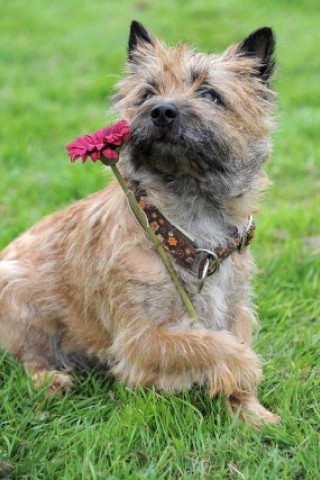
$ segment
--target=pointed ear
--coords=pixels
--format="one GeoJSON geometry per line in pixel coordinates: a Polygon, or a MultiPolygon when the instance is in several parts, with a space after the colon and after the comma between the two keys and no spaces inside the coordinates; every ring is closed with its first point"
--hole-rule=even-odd
{"type": "Polygon", "coordinates": [[[275,62],[273,56],[275,48],[275,37],[271,28],[265,27],[254,32],[246,38],[243,42],[238,45],[237,52],[238,54],[256,57],[258,66],[258,73],[263,81],[267,81],[273,73],[275,62]]]}
{"type": "Polygon", "coordinates": [[[132,60],[132,55],[138,44],[143,43],[148,43],[152,45],[153,44],[153,40],[149,33],[144,27],[142,24],[134,20],[133,20],[130,27],[130,32],[129,37],[128,48],[129,60],[132,60]]]}

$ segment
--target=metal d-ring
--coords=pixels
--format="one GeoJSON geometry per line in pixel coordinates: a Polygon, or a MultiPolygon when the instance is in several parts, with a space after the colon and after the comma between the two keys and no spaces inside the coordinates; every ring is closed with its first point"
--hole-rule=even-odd
{"type": "Polygon", "coordinates": [[[239,248],[239,252],[241,255],[242,251],[246,245],[248,234],[252,225],[253,221],[253,217],[254,216],[250,215],[248,221],[245,231],[241,238],[239,248]]]}
{"type": "Polygon", "coordinates": [[[221,263],[220,259],[216,253],[211,251],[211,250],[201,248],[197,248],[197,252],[203,252],[209,254],[208,258],[206,258],[202,272],[202,273],[198,289],[199,293],[201,291],[204,285],[206,279],[208,275],[210,275],[220,268],[221,263]],[[210,256],[216,263],[215,268],[211,268],[209,271],[210,260],[210,256]]]}

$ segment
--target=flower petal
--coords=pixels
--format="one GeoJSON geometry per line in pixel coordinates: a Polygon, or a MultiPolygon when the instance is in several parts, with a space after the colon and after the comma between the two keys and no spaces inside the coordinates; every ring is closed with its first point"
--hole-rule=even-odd
{"type": "Polygon", "coordinates": [[[106,158],[111,159],[117,159],[118,157],[118,153],[111,149],[112,148],[106,147],[108,148],[104,148],[101,152],[106,158]]]}
{"type": "Polygon", "coordinates": [[[95,151],[91,153],[90,156],[92,161],[95,162],[100,158],[100,151],[95,151]]]}
{"type": "Polygon", "coordinates": [[[98,160],[102,153],[106,158],[113,159],[118,159],[118,154],[114,149],[122,145],[125,141],[129,139],[130,133],[130,129],[128,124],[124,119],[115,124],[106,127],[91,134],[88,134],[78,138],[66,147],[67,151],[72,163],[73,163],[79,158],[81,158],[84,164],[89,156],[94,163],[98,160]]]}

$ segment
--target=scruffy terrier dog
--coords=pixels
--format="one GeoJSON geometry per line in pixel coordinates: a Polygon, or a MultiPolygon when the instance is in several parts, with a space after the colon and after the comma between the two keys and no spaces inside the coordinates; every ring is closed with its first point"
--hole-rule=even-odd
{"type": "MultiPolygon", "coordinates": [[[[176,235],[168,232],[169,244],[178,248],[169,254],[200,319],[199,324],[192,321],[162,261],[136,220],[119,185],[114,181],[106,188],[43,220],[10,244],[0,255],[0,345],[19,358],[39,386],[46,378],[50,380],[49,391],[66,389],[71,383],[70,371],[75,357],[107,363],[116,377],[131,386],[139,385],[174,391],[197,384],[207,387],[211,396],[221,394],[229,398],[232,409],[255,421],[277,422],[278,418],[260,404],[256,395],[261,378],[260,361],[251,348],[251,326],[254,320],[250,297],[249,279],[253,264],[247,243],[252,227],[249,218],[255,211],[255,201],[268,183],[263,167],[270,154],[270,134],[273,129],[274,96],[268,83],[273,67],[274,37],[271,28],[260,28],[241,43],[231,46],[221,55],[199,53],[185,45],[169,48],[155,38],[139,22],[133,21],[130,30],[128,74],[117,86],[115,108],[130,126],[132,136],[120,155],[119,168],[137,194],[141,205],[149,205],[153,218],[167,219],[176,235]],[[188,241],[197,246],[193,256],[182,258],[189,253],[188,241]],[[198,282],[205,283],[200,291],[198,282]]],[[[158,238],[163,239],[162,230],[155,220],[158,238]]]]}

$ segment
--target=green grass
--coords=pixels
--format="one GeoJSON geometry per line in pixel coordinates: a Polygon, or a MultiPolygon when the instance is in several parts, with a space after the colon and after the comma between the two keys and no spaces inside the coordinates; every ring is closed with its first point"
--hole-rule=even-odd
{"type": "Polygon", "coordinates": [[[78,372],[75,378],[75,389],[64,397],[46,399],[43,391],[35,392],[15,360],[5,353],[0,358],[0,459],[13,465],[9,478],[19,479],[244,479],[253,480],[276,479],[315,480],[320,478],[319,416],[320,390],[319,371],[320,261],[305,239],[319,235],[320,173],[319,125],[320,121],[319,86],[320,56],[318,51],[320,40],[318,0],[293,1],[231,0],[138,0],[134,1],[88,0],[13,0],[1,3],[0,92],[1,118],[0,139],[0,248],[43,216],[103,187],[109,178],[95,165],[70,164],[63,147],[78,135],[101,128],[114,82],[123,71],[129,22],[135,17],[168,42],[188,40],[202,49],[222,51],[230,42],[240,40],[259,26],[270,25],[276,30],[278,69],[275,85],[279,95],[279,129],[274,139],[274,158],[267,170],[274,184],[257,219],[257,237],[252,247],[258,266],[255,288],[261,327],[256,339],[256,348],[265,360],[265,378],[259,393],[264,404],[281,415],[283,425],[255,431],[226,417],[218,400],[211,401],[205,392],[197,389],[178,395],[130,390],[102,374],[78,372]]]}

